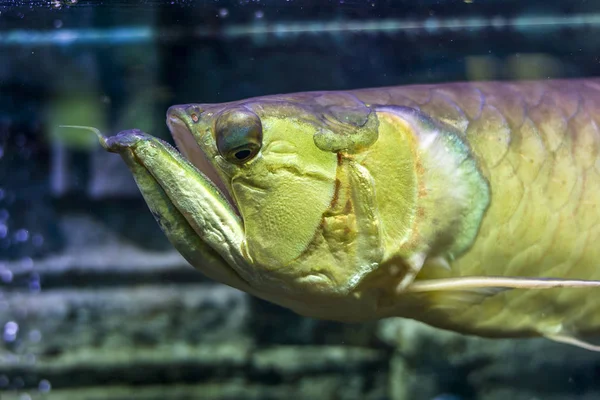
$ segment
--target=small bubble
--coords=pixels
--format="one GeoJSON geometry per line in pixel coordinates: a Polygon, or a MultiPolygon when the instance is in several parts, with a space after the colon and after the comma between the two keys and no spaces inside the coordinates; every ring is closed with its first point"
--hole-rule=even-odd
{"type": "MultiPolygon", "coordinates": [[[[0,212],[0,222],[4,222],[8,220],[10,215],[6,209],[1,209],[0,212]]],[[[4,196],[6,193],[3,191],[2,195],[4,196]]]]}
{"type": "Polygon", "coordinates": [[[256,19],[262,19],[264,16],[264,12],[259,10],[260,11],[256,11],[255,14],[254,13],[256,19]]]}
{"type": "Polygon", "coordinates": [[[11,334],[12,335],[16,335],[18,331],[19,328],[17,323],[13,321],[10,321],[6,323],[4,329],[5,333],[11,334]]]}
{"type": "Polygon", "coordinates": [[[0,224],[0,239],[5,239],[8,233],[8,228],[5,224],[1,223],[0,224]]]}
{"type": "Polygon", "coordinates": [[[49,381],[45,379],[44,379],[39,382],[38,389],[40,392],[45,393],[49,392],[51,389],[51,385],[49,381]]]}
{"type": "Polygon", "coordinates": [[[58,29],[62,28],[63,24],[63,21],[58,19],[53,21],[55,22],[53,23],[55,28],[58,29]]]}
{"type": "Polygon", "coordinates": [[[227,9],[223,8],[222,7],[219,11],[219,16],[223,18],[227,17],[229,13],[229,11],[227,9]]]}
{"type": "Polygon", "coordinates": [[[11,335],[5,332],[3,336],[4,341],[7,342],[14,342],[16,338],[16,335],[11,335]]]}
{"type": "Polygon", "coordinates": [[[39,330],[35,329],[35,330],[30,331],[28,335],[30,341],[36,343],[40,341],[42,337],[41,333],[39,330]]]}
{"type": "Polygon", "coordinates": [[[28,240],[29,238],[29,231],[26,229],[20,229],[15,232],[15,238],[17,242],[24,242],[28,240]]]}
{"type": "Polygon", "coordinates": [[[19,396],[19,400],[32,400],[31,396],[27,393],[24,393],[19,396]]]}
{"type": "Polygon", "coordinates": [[[0,269],[0,278],[4,283],[8,283],[12,282],[13,278],[13,272],[7,269],[0,269]]]}
{"type": "Polygon", "coordinates": [[[44,239],[42,235],[40,234],[34,234],[32,237],[32,243],[35,247],[39,247],[43,245],[44,241],[44,239]]]}

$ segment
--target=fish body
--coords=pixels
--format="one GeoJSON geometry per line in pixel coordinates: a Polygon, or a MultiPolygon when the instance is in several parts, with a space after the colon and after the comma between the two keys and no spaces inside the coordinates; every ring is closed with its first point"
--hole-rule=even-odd
{"type": "Polygon", "coordinates": [[[166,121],[184,158],[166,143],[135,130],[100,140],[107,150],[120,153],[132,171],[149,206],[166,235],[190,263],[210,277],[308,316],[344,321],[362,321],[395,316],[413,318],[443,329],[489,337],[519,337],[542,336],[581,345],[577,336],[600,333],[600,213],[597,208],[600,198],[600,79],[525,82],[471,82],[267,96],[220,104],[189,104],[170,107],[166,121]]]}
{"type": "MultiPolygon", "coordinates": [[[[553,81],[512,83],[469,83],[417,86],[384,90],[396,103],[417,107],[432,117],[457,127],[470,147],[482,174],[490,186],[490,201],[475,239],[469,249],[454,260],[448,260],[447,268],[423,267],[421,277],[504,276],[552,277],[567,279],[600,280],[600,130],[600,80],[553,81]]],[[[450,293],[432,301],[426,322],[455,330],[489,336],[534,336],[566,331],[583,335],[598,333],[600,326],[600,292],[595,288],[557,288],[548,290],[509,290],[474,303],[460,293],[453,297],[450,293]]],[[[359,91],[358,97],[375,92],[359,91]]]]}

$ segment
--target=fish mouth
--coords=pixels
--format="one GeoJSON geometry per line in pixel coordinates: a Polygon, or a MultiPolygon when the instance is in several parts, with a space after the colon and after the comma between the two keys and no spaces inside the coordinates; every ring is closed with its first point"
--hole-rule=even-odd
{"type": "Polygon", "coordinates": [[[229,204],[238,216],[240,215],[239,210],[230,193],[227,186],[223,180],[219,175],[213,163],[211,163],[209,157],[196,140],[191,130],[185,121],[170,109],[167,115],[167,125],[175,141],[178,150],[213,186],[223,197],[229,204]]]}

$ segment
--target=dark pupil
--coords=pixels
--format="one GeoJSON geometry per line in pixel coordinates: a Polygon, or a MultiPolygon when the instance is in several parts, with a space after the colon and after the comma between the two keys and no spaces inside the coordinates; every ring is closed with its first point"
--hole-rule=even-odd
{"type": "Polygon", "coordinates": [[[248,149],[244,149],[239,151],[238,151],[233,155],[239,160],[243,160],[250,156],[251,152],[252,151],[248,149]]]}

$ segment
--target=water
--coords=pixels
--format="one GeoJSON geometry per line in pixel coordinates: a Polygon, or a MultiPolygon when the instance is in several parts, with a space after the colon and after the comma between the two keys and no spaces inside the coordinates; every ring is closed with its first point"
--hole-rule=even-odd
{"type": "Polygon", "coordinates": [[[0,398],[5,399],[391,399],[592,399],[600,397],[600,355],[542,340],[487,340],[444,332],[402,319],[349,325],[305,318],[207,279],[187,265],[161,233],[120,157],[102,151],[91,133],[57,128],[61,125],[89,125],[110,134],[135,127],[172,142],[163,117],[169,105],[190,102],[221,102],[268,94],[472,80],[507,80],[590,77],[600,74],[600,2],[482,1],[243,0],[113,1],[0,1],[0,332],[0,398]]]}

